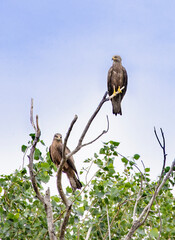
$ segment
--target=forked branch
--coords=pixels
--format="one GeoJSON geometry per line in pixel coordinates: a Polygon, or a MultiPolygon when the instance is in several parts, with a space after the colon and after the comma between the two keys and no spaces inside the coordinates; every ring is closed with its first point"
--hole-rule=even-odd
{"type": "Polygon", "coordinates": [[[44,206],[46,213],[47,219],[48,229],[50,240],[56,240],[57,238],[55,234],[53,219],[52,206],[51,207],[50,196],[50,192],[49,187],[45,194],[45,196],[42,195],[39,190],[35,176],[33,169],[33,161],[35,149],[40,137],[41,133],[39,126],[38,120],[38,116],[36,116],[36,124],[35,126],[33,115],[33,99],[31,99],[30,119],[32,125],[35,131],[35,138],[31,147],[29,157],[28,155],[29,161],[29,171],[33,188],[35,192],[37,197],[41,202],[44,206]]]}
{"type": "Polygon", "coordinates": [[[160,140],[161,139],[159,139],[156,131],[154,127],[154,131],[159,144],[163,150],[163,165],[160,177],[157,185],[155,188],[154,194],[152,196],[149,202],[143,210],[139,217],[136,219],[134,219],[132,226],[129,231],[125,238],[125,240],[130,240],[137,229],[142,225],[143,225],[148,217],[149,214],[154,201],[156,200],[156,198],[163,186],[169,178],[175,166],[175,160],[173,161],[171,166],[168,172],[164,175],[165,166],[166,162],[165,143],[165,138],[162,130],[161,128],[161,133],[163,141],[163,145],[160,140]]]}
{"type": "Polygon", "coordinates": [[[76,147],[73,151],[66,155],[65,152],[67,144],[67,142],[73,127],[78,118],[76,114],[75,116],[71,123],[65,138],[64,141],[62,155],[62,159],[60,163],[59,167],[57,171],[57,188],[61,198],[66,207],[66,210],[64,219],[60,229],[60,239],[64,239],[64,235],[65,233],[66,227],[71,211],[71,209],[73,202],[69,200],[63,190],[62,185],[61,178],[62,180],[62,170],[64,165],[68,158],[69,158],[77,152],[83,147],[93,143],[94,142],[98,139],[104,134],[108,132],[109,128],[109,121],[107,116],[107,129],[105,130],[103,130],[103,132],[93,140],[87,143],[83,144],[82,143],[87,132],[88,131],[91,124],[96,116],[100,110],[102,106],[106,101],[110,100],[110,98],[106,98],[107,94],[107,92],[106,92],[103,97],[101,101],[95,111],[90,118],[83,131],[76,147]]]}

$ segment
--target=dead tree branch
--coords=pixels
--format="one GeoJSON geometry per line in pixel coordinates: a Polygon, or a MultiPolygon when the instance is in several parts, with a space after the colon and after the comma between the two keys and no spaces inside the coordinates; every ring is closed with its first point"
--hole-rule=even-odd
{"type": "MultiPolygon", "coordinates": [[[[108,132],[109,128],[109,121],[107,116],[107,124],[108,122],[107,130],[105,130],[97,137],[93,140],[88,143],[84,144],[82,144],[82,143],[87,132],[88,131],[91,124],[96,116],[100,110],[102,106],[106,101],[111,100],[108,98],[106,98],[107,94],[107,92],[106,92],[103,97],[97,108],[90,118],[83,131],[81,135],[77,145],[75,149],[71,152],[69,154],[65,155],[66,145],[67,147],[67,142],[73,127],[78,118],[77,115],[76,115],[71,123],[65,138],[64,141],[62,155],[62,159],[60,163],[59,167],[57,171],[57,188],[61,198],[66,207],[66,211],[64,219],[60,229],[60,239],[64,239],[64,236],[66,228],[67,223],[70,215],[73,202],[69,200],[63,190],[61,181],[62,175],[62,170],[64,165],[68,158],[69,158],[77,152],[83,147],[93,143],[94,142],[98,139],[104,134],[108,132]]],[[[119,92],[115,93],[118,94],[119,94],[119,92]]]]}
{"type": "Polygon", "coordinates": [[[36,128],[33,117],[33,99],[31,99],[31,103],[30,118],[31,123],[35,131],[35,138],[31,147],[29,157],[28,155],[29,161],[29,171],[31,179],[32,184],[37,197],[44,205],[44,198],[41,194],[38,188],[36,180],[33,169],[33,158],[35,150],[37,143],[39,140],[41,133],[40,128],[39,130],[38,120],[38,116],[36,116],[36,120],[37,124],[36,124],[38,128],[36,128]]]}
{"type": "Polygon", "coordinates": [[[71,205],[67,207],[65,215],[63,221],[61,225],[61,228],[59,229],[61,229],[59,238],[60,240],[64,240],[65,238],[64,237],[66,228],[68,223],[69,217],[71,213],[72,203],[71,205]]]}
{"type": "Polygon", "coordinates": [[[63,146],[62,159],[60,163],[59,167],[57,171],[57,188],[61,198],[67,209],[69,208],[72,203],[66,196],[66,195],[63,190],[61,181],[62,175],[62,170],[64,165],[68,158],[69,157],[65,156],[66,145],[68,140],[68,138],[75,123],[78,117],[77,116],[76,114],[72,122],[71,123],[71,124],[66,135],[63,146]]]}
{"type": "Polygon", "coordinates": [[[161,147],[163,151],[163,165],[161,173],[157,186],[155,187],[155,191],[146,207],[145,207],[139,217],[133,221],[133,224],[131,228],[125,238],[125,240],[130,240],[137,229],[142,225],[143,225],[148,217],[149,214],[154,201],[155,201],[157,196],[165,183],[169,178],[174,168],[175,164],[175,160],[173,161],[171,166],[169,170],[164,177],[164,172],[166,161],[165,143],[165,138],[163,132],[161,128],[161,133],[163,141],[163,145],[160,140],[161,139],[159,139],[156,131],[154,127],[154,131],[159,144],[161,147]]]}
{"type": "Polygon", "coordinates": [[[33,188],[35,192],[37,197],[41,202],[44,205],[47,217],[48,230],[49,234],[50,240],[56,240],[57,238],[55,234],[54,226],[53,222],[53,218],[52,207],[50,201],[50,192],[49,187],[45,194],[45,196],[42,195],[39,190],[36,179],[34,174],[33,167],[33,161],[35,149],[40,137],[41,133],[39,126],[38,120],[38,116],[36,116],[36,125],[35,125],[33,117],[33,99],[31,99],[30,119],[32,125],[35,131],[35,138],[31,147],[29,157],[28,155],[29,161],[29,166],[28,164],[30,176],[33,188]]]}
{"type": "Polygon", "coordinates": [[[64,141],[62,155],[62,159],[60,163],[59,167],[57,171],[57,188],[60,196],[62,200],[66,207],[66,211],[64,217],[62,225],[61,223],[60,232],[60,240],[63,240],[64,238],[66,228],[71,212],[72,205],[72,201],[69,200],[66,196],[66,195],[63,190],[62,185],[61,178],[62,180],[62,170],[64,165],[67,160],[67,156],[65,154],[66,146],[68,139],[68,138],[75,123],[78,118],[76,114],[69,128],[65,138],[64,141]]]}

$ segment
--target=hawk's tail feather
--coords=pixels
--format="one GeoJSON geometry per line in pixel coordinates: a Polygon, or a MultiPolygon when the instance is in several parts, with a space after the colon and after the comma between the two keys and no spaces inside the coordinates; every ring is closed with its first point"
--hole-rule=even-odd
{"type": "Polygon", "coordinates": [[[70,184],[74,192],[76,189],[81,189],[82,185],[80,181],[72,171],[71,173],[67,173],[68,179],[69,177],[70,184]]]}
{"type": "Polygon", "coordinates": [[[113,114],[117,115],[118,114],[122,115],[121,104],[121,103],[118,99],[117,101],[114,99],[112,99],[112,102],[113,114]]]}

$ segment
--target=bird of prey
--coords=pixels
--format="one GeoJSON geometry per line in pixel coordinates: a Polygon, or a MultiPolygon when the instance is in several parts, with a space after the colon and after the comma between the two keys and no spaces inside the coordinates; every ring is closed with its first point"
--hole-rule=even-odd
{"type": "MultiPolygon", "coordinates": [[[[72,157],[68,158],[66,163],[64,164],[63,171],[67,176],[70,182],[70,184],[74,192],[77,189],[81,189],[82,185],[80,181],[79,180],[78,174],[75,166],[73,157],[71,156],[72,157]]],[[[54,136],[52,143],[49,149],[50,155],[52,162],[56,165],[57,169],[61,161],[62,157],[63,144],[62,141],[62,135],[58,133],[57,132],[54,136]]],[[[66,146],[65,154],[66,156],[69,152],[70,154],[70,151],[66,146]]]]}
{"type": "Polygon", "coordinates": [[[117,55],[116,55],[112,57],[113,63],[112,67],[110,68],[108,72],[107,83],[109,96],[116,93],[117,91],[120,92],[120,93],[115,96],[111,99],[113,110],[113,114],[117,115],[118,114],[122,115],[121,104],[121,102],[126,92],[127,88],[127,79],[128,79],[126,70],[122,65],[121,61],[122,61],[121,57],[117,55]],[[122,91],[120,90],[124,85],[124,89],[122,91]]]}

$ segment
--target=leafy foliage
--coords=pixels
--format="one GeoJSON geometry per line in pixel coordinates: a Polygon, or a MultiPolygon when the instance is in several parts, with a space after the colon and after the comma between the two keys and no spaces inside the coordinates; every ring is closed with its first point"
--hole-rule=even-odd
{"type": "MultiPolygon", "coordinates": [[[[136,161],[140,160],[140,155],[136,154],[129,159],[124,157],[120,157],[118,153],[119,142],[110,141],[101,148],[98,155],[95,153],[93,159],[88,159],[84,161],[84,167],[81,172],[86,174],[87,185],[83,192],[77,191],[74,194],[69,186],[66,189],[66,194],[74,201],[72,213],[69,222],[66,233],[66,239],[85,239],[88,229],[92,227],[90,239],[107,239],[108,233],[108,227],[107,214],[109,217],[111,236],[112,240],[122,239],[127,233],[132,223],[134,206],[137,195],[140,189],[141,179],[141,172],[134,172],[136,161]],[[118,161],[122,161],[124,165],[124,170],[122,174],[117,171],[116,166],[118,161]],[[88,168],[94,164],[97,170],[93,178],[88,175],[90,169],[88,168]],[[92,180],[88,183],[87,178],[92,180]]],[[[26,168],[14,171],[15,173],[8,175],[1,175],[0,182],[0,238],[5,239],[49,239],[45,211],[43,206],[35,196],[26,168]]],[[[172,194],[170,190],[174,180],[172,175],[170,181],[167,181],[152,207],[151,212],[144,226],[141,226],[134,235],[134,239],[158,239],[161,224],[162,228],[160,239],[168,239],[175,235],[175,206],[175,202],[172,194]]],[[[45,156],[40,149],[35,149],[34,160],[34,171],[39,189],[42,191],[44,184],[48,182],[53,173],[56,169],[55,165],[51,162],[47,147],[45,156]]],[[[142,196],[138,204],[136,214],[138,216],[149,201],[157,183],[151,180],[149,175],[150,169],[145,167],[142,196]]],[[[51,197],[55,228],[58,235],[62,218],[64,217],[65,208],[59,196],[57,195],[51,197]]],[[[23,145],[21,149],[23,153],[28,149],[34,138],[34,134],[30,134],[31,138],[27,146],[23,145]]],[[[46,146],[42,140],[40,142],[41,146],[46,146]]],[[[166,167],[165,172],[168,171],[166,167]]]]}

